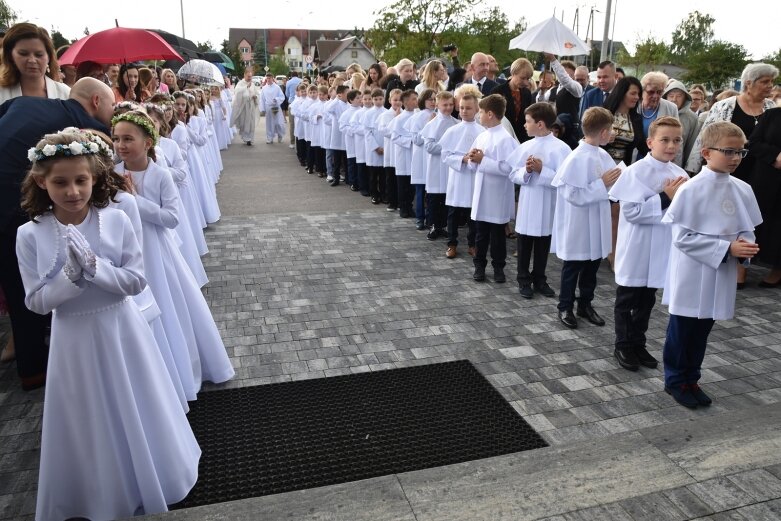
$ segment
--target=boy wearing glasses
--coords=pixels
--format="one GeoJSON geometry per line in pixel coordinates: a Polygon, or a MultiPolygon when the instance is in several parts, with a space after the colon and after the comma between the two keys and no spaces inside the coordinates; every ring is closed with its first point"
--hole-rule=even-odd
{"type": "Polygon", "coordinates": [[[641,365],[654,370],[659,362],[646,350],[646,337],[650,316],[656,301],[656,290],[664,287],[671,244],[670,226],[661,222],[677,191],[688,178],[687,173],[673,162],[682,147],[682,126],[678,119],[667,116],[656,120],[650,125],[647,143],[650,153],[626,169],[609,191],[610,198],[620,202],[620,208],[615,259],[615,279],[617,284],[614,311],[616,337],[614,355],[620,366],[631,371],[637,371],[641,365]]]}
{"type": "Polygon", "coordinates": [[[663,353],[665,389],[678,403],[690,408],[710,405],[711,400],[698,385],[708,337],[715,320],[731,319],[734,314],[738,263],[747,264],[760,250],[755,243],[754,228],[763,221],[752,189],[748,184],[731,176],[745,154],[746,137],[740,128],[729,122],[719,122],[706,127],[701,134],[702,156],[707,164],[698,175],[680,187],[661,222],[672,224],[672,241],[668,277],[662,302],[668,304],[670,316],[663,353]]]}

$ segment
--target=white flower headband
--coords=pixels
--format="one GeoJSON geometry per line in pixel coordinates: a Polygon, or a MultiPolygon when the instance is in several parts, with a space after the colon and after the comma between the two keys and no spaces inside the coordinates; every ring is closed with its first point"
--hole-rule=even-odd
{"type": "Polygon", "coordinates": [[[28,150],[28,159],[31,163],[57,157],[72,157],[84,155],[98,155],[101,151],[101,146],[92,141],[73,141],[69,144],[46,144],[39,148],[34,146],[28,150]]]}

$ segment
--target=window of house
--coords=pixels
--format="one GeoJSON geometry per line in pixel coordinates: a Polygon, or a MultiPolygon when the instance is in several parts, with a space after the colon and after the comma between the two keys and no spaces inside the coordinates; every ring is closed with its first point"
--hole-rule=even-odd
{"type": "Polygon", "coordinates": [[[351,50],[351,58],[358,58],[358,52],[357,50],[353,50],[352,52],[351,50]]]}

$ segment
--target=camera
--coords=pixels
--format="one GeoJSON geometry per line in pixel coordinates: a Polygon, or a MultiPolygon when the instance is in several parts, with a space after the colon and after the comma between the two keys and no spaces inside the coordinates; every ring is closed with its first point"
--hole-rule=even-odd
{"type": "Polygon", "coordinates": [[[453,51],[457,49],[457,46],[453,44],[448,44],[450,45],[443,46],[442,50],[444,51],[442,52],[448,53],[453,51]]]}

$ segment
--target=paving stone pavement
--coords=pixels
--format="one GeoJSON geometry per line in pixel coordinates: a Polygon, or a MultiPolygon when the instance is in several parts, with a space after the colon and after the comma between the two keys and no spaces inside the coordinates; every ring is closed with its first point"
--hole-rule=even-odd
{"type": "MultiPolygon", "coordinates": [[[[229,213],[205,232],[210,250],[203,262],[210,279],[204,291],[236,371],[236,378],[220,387],[246,386],[371,371],[469,358],[521,415],[553,445],[562,445],[781,401],[781,291],[756,288],[765,270],[751,268],[747,289],[739,293],[735,319],[716,323],[703,366],[703,386],[714,398],[713,407],[691,411],[678,406],[664,393],[661,370],[624,371],[613,360],[612,308],[615,285],[607,265],[600,269],[594,306],[608,322],[604,328],[582,322],[578,330],[568,330],[556,319],[556,300],[537,296],[529,301],[520,298],[515,281],[515,257],[508,257],[507,284],[485,283],[472,282],[472,260],[463,252],[454,260],[446,259],[444,240],[428,241],[409,219],[401,219],[342,187],[332,189],[296,166],[292,151],[279,146],[263,149],[261,144],[250,153],[274,158],[278,176],[295,176],[309,200],[318,200],[340,190],[339,198],[350,201],[347,210],[288,206],[289,212],[246,215],[246,202],[241,212],[229,213]]],[[[645,497],[571,513],[554,519],[649,519],[644,504],[664,513],[652,519],[685,519],[716,514],[735,519],[779,519],[779,467],[775,466],[702,482],[645,497]],[[716,497],[729,500],[715,508],[716,497]]],[[[34,513],[43,391],[20,392],[15,376],[14,364],[0,366],[0,519],[28,519],[34,513]]],[[[658,303],[648,330],[649,351],[660,359],[667,320],[666,310],[658,303]]],[[[219,186],[221,202],[230,200],[230,166],[246,149],[235,146],[225,155],[226,171],[219,186]]],[[[548,267],[549,283],[557,290],[561,263],[552,256],[548,267]]],[[[275,197],[270,185],[255,182],[266,198],[275,197]]],[[[8,336],[7,319],[1,319],[0,345],[8,336]]]]}

